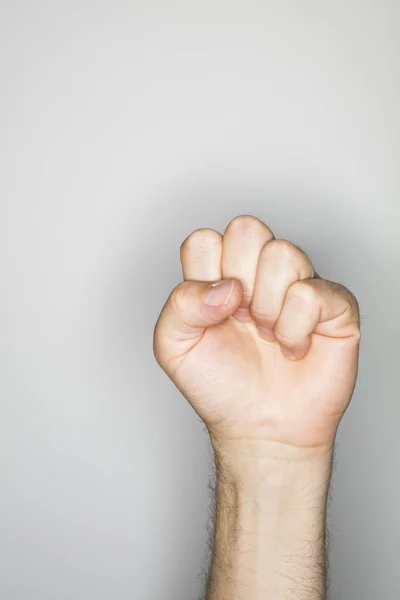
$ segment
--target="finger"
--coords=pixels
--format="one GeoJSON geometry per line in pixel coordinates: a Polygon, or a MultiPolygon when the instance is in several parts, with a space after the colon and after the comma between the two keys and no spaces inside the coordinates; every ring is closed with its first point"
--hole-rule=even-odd
{"type": "MultiPolygon", "coordinates": [[[[309,256],[307,254],[305,250],[300,246],[296,244],[292,244],[307,257],[311,260],[309,256]]],[[[318,278],[318,279],[321,278],[319,274],[315,271],[314,265],[313,264],[314,274],[313,279],[318,278]]]]}
{"type": "Polygon", "coordinates": [[[282,352],[289,357],[291,351],[296,359],[303,358],[308,352],[311,342],[311,334],[315,333],[323,336],[335,338],[352,338],[356,344],[360,341],[360,315],[358,302],[354,295],[343,285],[323,279],[311,279],[296,282],[289,287],[286,294],[282,310],[275,326],[274,333],[282,348],[282,352]]]}
{"type": "Polygon", "coordinates": [[[256,276],[258,258],[261,250],[265,243],[274,238],[273,232],[261,221],[255,217],[250,215],[240,215],[232,220],[225,229],[223,240],[222,275],[225,278],[233,278],[237,279],[242,283],[243,289],[243,298],[239,309],[234,316],[240,320],[245,321],[250,321],[251,317],[249,307],[253,293],[256,276]]]}
{"type": "Polygon", "coordinates": [[[297,281],[312,278],[314,274],[313,265],[305,253],[289,241],[280,239],[272,240],[265,244],[260,253],[257,269],[257,274],[250,309],[251,314],[256,325],[260,336],[269,341],[273,341],[276,339],[273,331],[282,309],[286,293],[290,285],[297,281]]]}
{"type": "Polygon", "coordinates": [[[201,281],[185,281],[180,284],[172,291],[163,308],[155,326],[153,342],[154,354],[159,364],[166,370],[174,359],[182,359],[201,338],[206,328],[223,322],[236,310],[242,300],[242,288],[240,282],[233,280],[225,280],[212,284],[201,281]]]}
{"type": "Polygon", "coordinates": [[[180,248],[180,256],[184,280],[211,281],[219,281],[222,277],[221,269],[222,247],[222,235],[218,232],[212,229],[198,229],[193,232],[185,239],[180,248]]]}

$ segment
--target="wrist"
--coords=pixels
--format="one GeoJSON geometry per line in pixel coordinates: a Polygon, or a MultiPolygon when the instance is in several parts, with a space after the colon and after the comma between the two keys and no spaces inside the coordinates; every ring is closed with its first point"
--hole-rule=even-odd
{"type": "Polygon", "coordinates": [[[241,585],[258,597],[291,598],[320,598],[325,597],[325,574],[326,510],[333,459],[333,448],[307,450],[256,442],[226,443],[211,437],[216,462],[217,484],[216,527],[219,543],[214,559],[214,573],[222,569],[230,575],[234,588],[228,590],[233,594],[241,585]]]}
{"type": "Polygon", "coordinates": [[[278,490],[280,495],[286,493],[294,498],[303,490],[319,490],[322,496],[326,495],[328,491],[332,472],[334,444],[316,448],[300,448],[275,442],[254,440],[222,440],[210,433],[210,438],[214,453],[217,477],[226,483],[245,490],[252,490],[252,494],[263,493],[267,488],[269,495],[273,489],[278,490]]]}

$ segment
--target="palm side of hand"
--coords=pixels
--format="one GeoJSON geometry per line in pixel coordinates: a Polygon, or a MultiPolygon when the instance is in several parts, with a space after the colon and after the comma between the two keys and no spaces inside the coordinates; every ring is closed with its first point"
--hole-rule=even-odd
{"type": "MultiPolygon", "coordinates": [[[[172,294],[157,323],[155,337],[159,362],[211,431],[225,439],[240,440],[246,439],[275,441],[299,447],[315,447],[332,443],[339,422],[350,401],[356,383],[360,334],[358,304],[353,295],[344,287],[317,277],[307,255],[288,242],[275,239],[270,229],[255,217],[239,216],[229,224],[223,237],[212,230],[197,230],[187,238],[181,248],[181,255],[185,284],[235,278],[236,284],[230,302],[234,312],[220,322],[206,327],[198,327],[184,334],[168,333],[172,318],[168,305],[176,314],[184,304],[184,294],[172,294]],[[298,360],[290,360],[281,352],[291,348],[298,360]],[[264,334],[263,326],[274,332],[264,334]]],[[[204,308],[203,317],[205,321],[218,307],[204,308]]]]}
{"type": "Polygon", "coordinates": [[[357,370],[357,346],[351,339],[331,338],[314,334],[309,352],[301,361],[290,361],[283,356],[278,342],[268,342],[261,338],[254,323],[241,323],[229,317],[224,323],[208,328],[200,340],[186,356],[174,372],[174,381],[199,415],[214,432],[221,431],[224,438],[237,439],[266,439],[301,447],[315,447],[330,443],[340,419],[350,401],[355,385],[357,370]]]}

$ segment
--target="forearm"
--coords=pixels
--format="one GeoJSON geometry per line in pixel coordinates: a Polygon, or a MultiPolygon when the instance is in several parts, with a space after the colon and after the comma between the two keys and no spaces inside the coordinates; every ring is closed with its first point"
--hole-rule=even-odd
{"type": "Polygon", "coordinates": [[[239,454],[228,452],[216,452],[217,476],[217,500],[214,539],[214,549],[208,591],[207,600],[319,600],[325,600],[325,535],[326,505],[332,466],[332,451],[298,460],[288,456],[284,459],[263,456],[261,449],[247,449],[239,454]]]}

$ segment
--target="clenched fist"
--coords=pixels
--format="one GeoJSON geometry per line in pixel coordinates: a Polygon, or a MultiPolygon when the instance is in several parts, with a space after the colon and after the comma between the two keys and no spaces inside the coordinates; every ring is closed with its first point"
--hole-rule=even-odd
{"type": "Polygon", "coordinates": [[[225,444],[263,442],[276,448],[294,448],[305,452],[332,447],[340,420],[352,397],[357,377],[360,334],[359,305],[353,294],[342,285],[323,279],[317,275],[308,257],[289,241],[275,238],[269,227],[255,217],[245,215],[237,217],[230,222],[223,235],[212,229],[197,229],[180,246],[184,281],[172,291],[159,316],[154,331],[154,354],[157,361],[205,423],[213,439],[225,444]]]}

